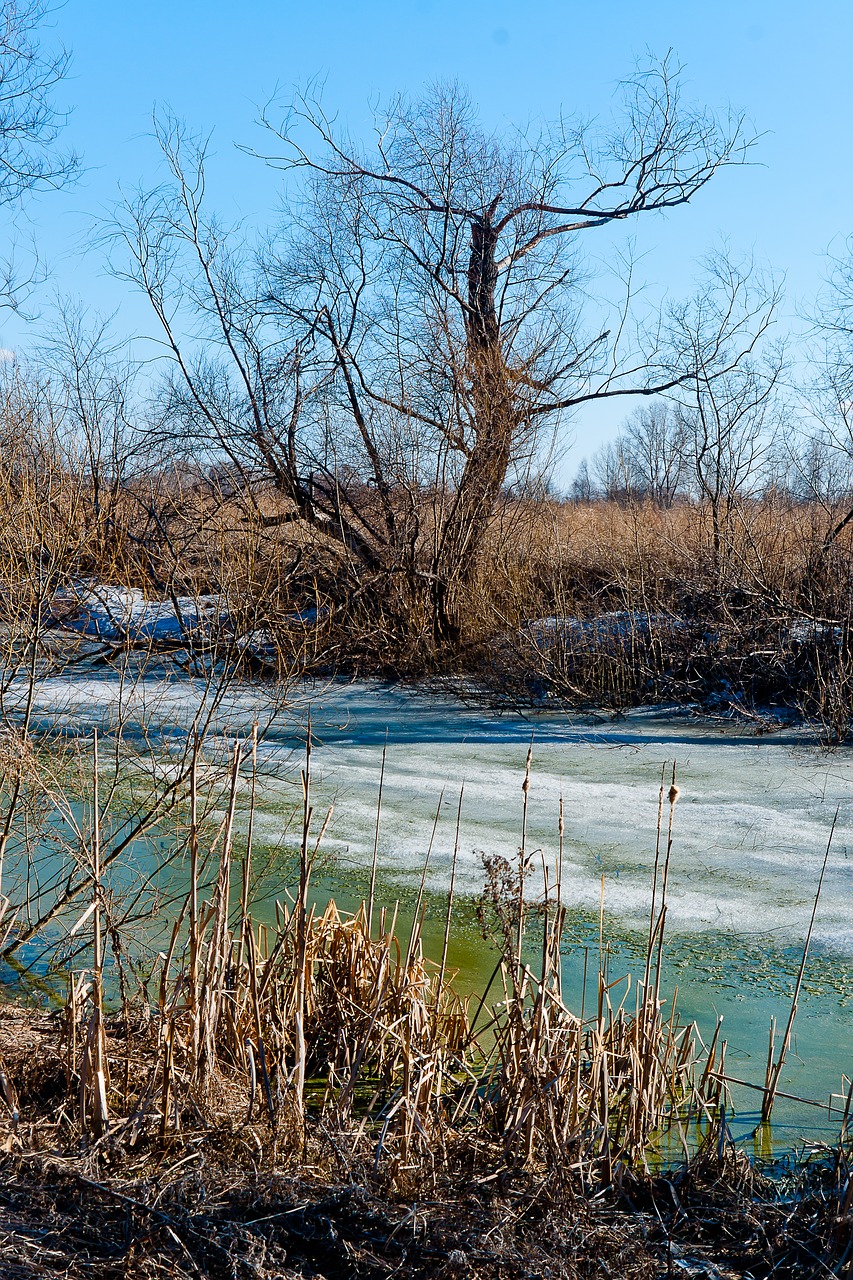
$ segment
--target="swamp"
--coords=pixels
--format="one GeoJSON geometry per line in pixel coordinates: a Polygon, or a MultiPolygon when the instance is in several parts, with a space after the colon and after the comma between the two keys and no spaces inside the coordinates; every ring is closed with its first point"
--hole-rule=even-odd
{"type": "Polygon", "coordinates": [[[51,1258],[76,1257],[81,1274],[112,1275],[138,1256],[141,1274],[279,1275],[600,1274],[599,1265],[656,1276],[667,1257],[698,1274],[799,1274],[816,1246],[842,1257],[848,1237],[837,1229],[851,1088],[848,794],[853,760],[842,747],[827,752],[805,726],[765,727],[664,705],[611,714],[489,707],[482,696],[371,681],[212,682],[155,661],[118,671],[85,664],[78,652],[73,669],[10,681],[4,694],[11,724],[24,717],[35,742],[53,741],[49,765],[35,752],[4,843],[5,875],[27,885],[25,907],[8,929],[4,989],[28,999],[0,1010],[10,1207],[21,1276],[50,1274],[51,1258]]]}
{"type": "MultiPolygon", "coordinates": [[[[105,22],[82,3],[0,0],[0,694],[0,1280],[379,1280],[383,1278],[848,1280],[853,1274],[853,250],[842,176],[795,200],[779,175],[811,173],[824,134],[847,146],[847,63],[837,108],[773,59],[770,133],[736,105],[705,106],[668,40],[599,85],[600,17],[545,1],[535,55],[479,0],[445,13],[445,60],[433,38],[446,0],[396,6],[252,6],[118,6],[105,22]],[[212,134],[267,76],[274,89],[232,149],[212,134]],[[359,97],[334,106],[316,69],[345,47],[359,97]],[[167,106],[169,85],[197,106],[199,125],[167,106]],[[74,76],[62,32],[81,36],[82,75],[74,76]],[[482,110],[456,74],[479,66],[482,110]],[[386,77],[411,73],[426,86],[403,94],[386,77]],[[77,149],[78,123],[95,148],[91,165],[77,149]]],[[[724,1],[692,45],[715,93],[741,55],[758,93],[762,30],[724,1]]],[[[656,0],[612,24],[640,48],[694,11],[656,0]]],[[[849,48],[846,10],[821,51],[821,68],[849,48]]]]}

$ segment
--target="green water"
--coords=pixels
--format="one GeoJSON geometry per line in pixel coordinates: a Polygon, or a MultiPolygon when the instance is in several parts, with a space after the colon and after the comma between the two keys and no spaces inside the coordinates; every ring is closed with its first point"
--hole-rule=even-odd
{"type": "MultiPolygon", "coordinates": [[[[669,933],[664,951],[663,992],[668,1013],[675,998],[681,1022],[694,1022],[707,1045],[722,1015],[721,1039],[727,1040],[726,1073],[755,1085],[764,1083],[770,1018],[777,1020],[776,1051],[781,1044],[802,957],[802,945],[780,947],[773,936],[746,938],[738,934],[707,931],[700,934],[669,933]]],[[[761,1096],[756,1089],[731,1085],[730,1130],[740,1145],[760,1156],[837,1140],[848,1077],[853,1071],[853,963],[847,958],[814,949],[809,956],[779,1091],[810,1100],[806,1103],[777,1096],[771,1128],[759,1125],[761,1096]]],[[[647,933],[626,928],[620,919],[605,910],[602,936],[599,915],[579,906],[569,909],[563,949],[563,990],[570,1009],[589,1015],[596,1005],[600,947],[604,948],[608,983],[624,977],[610,992],[614,1008],[625,997],[628,1011],[634,1006],[637,979],[643,979],[647,933]]],[[[497,951],[482,934],[473,897],[461,896],[454,901],[448,960],[458,991],[476,1003],[493,974],[497,951]]],[[[275,901],[291,900],[298,880],[298,854],[294,844],[257,849],[252,913],[255,919],[275,926],[275,901]]],[[[326,856],[312,882],[311,898],[320,909],[332,898],[343,910],[355,910],[369,893],[369,873],[363,865],[326,856]]],[[[420,878],[413,869],[411,875],[377,876],[376,916],[384,906],[388,923],[396,910],[397,930],[404,944],[408,938],[420,878]]],[[[427,956],[440,960],[446,922],[447,894],[426,889],[423,940],[427,956]]],[[[539,955],[534,923],[527,957],[535,973],[539,955]]],[[[179,869],[175,870],[177,892],[186,887],[179,869]]]]}
{"type": "MultiPolygon", "coordinates": [[[[566,798],[563,898],[570,910],[563,960],[566,998],[577,1012],[594,1004],[599,947],[599,897],[604,877],[604,938],[610,982],[624,974],[634,984],[644,966],[660,772],[677,758],[682,796],[676,809],[663,991],[708,1042],[722,1015],[729,1073],[757,1085],[764,1079],[769,1021],[776,1018],[779,1044],[787,1020],[822,858],[835,811],[840,812],[781,1090],[820,1103],[819,1107],[779,1097],[770,1134],[755,1132],[761,1095],[735,1086],[732,1130],[741,1142],[780,1150],[836,1138],[840,1116],[826,1112],[831,1095],[846,1091],[853,1066],[853,751],[824,754],[795,731],[755,738],[742,726],[727,727],[649,711],[611,721],[549,712],[539,717],[497,716],[458,701],[384,686],[333,685],[287,714],[275,712],[259,754],[258,801],[255,821],[253,915],[269,923],[297,880],[298,778],[308,705],[313,711],[315,832],[331,802],[336,804],[312,887],[319,908],[332,896],[343,909],[354,909],[367,894],[383,747],[389,741],[379,840],[377,907],[398,908],[398,932],[406,938],[435,813],[441,815],[427,881],[425,945],[432,958],[440,957],[460,791],[464,789],[454,912],[448,959],[461,993],[478,997],[494,969],[494,953],[479,931],[474,907],[483,879],[480,849],[512,859],[519,841],[526,751],[535,730],[527,845],[555,865],[559,799],[566,798]]],[[[38,703],[40,725],[69,724],[81,735],[111,724],[117,686],[110,678],[46,682],[38,703]]],[[[188,884],[185,861],[170,861],[155,878],[156,913],[133,927],[140,972],[155,965],[188,884]]],[[[157,725],[164,757],[192,706],[193,682],[136,688],[148,742],[157,725]]],[[[6,971],[7,988],[55,999],[65,980],[47,967],[51,946],[68,955],[70,917],[20,954],[34,975],[6,971]]],[[[110,875],[111,892],[124,899],[174,847],[168,828],[150,833],[110,875]]],[[[54,814],[43,827],[42,887],[64,874],[76,854],[54,814]]],[[[234,735],[246,734],[257,714],[258,690],[239,688],[223,716],[217,741],[225,756],[234,735]]],[[[246,842],[248,801],[244,784],[238,797],[234,858],[239,866],[246,842]]],[[[5,883],[22,902],[25,868],[9,854],[5,883]]],[[[88,964],[83,933],[72,966],[88,964]]]]}

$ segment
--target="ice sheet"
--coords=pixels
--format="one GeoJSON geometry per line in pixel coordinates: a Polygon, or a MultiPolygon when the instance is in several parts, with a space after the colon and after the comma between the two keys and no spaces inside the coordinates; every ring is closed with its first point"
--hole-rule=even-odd
{"type": "MultiPolygon", "coordinates": [[[[792,942],[804,934],[835,809],[840,810],[814,935],[817,943],[853,956],[853,750],[825,753],[798,730],[755,737],[749,728],[692,720],[663,709],[635,711],[617,720],[551,712],[533,715],[497,713],[457,699],[368,682],[297,687],[282,710],[265,686],[234,685],[214,715],[214,729],[229,737],[249,733],[254,719],[267,726],[259,757],[264,778],[255,830],[259,838],[276,842],[296,793],[295,782],[309,710],[312,718],[314,786],[317,809],[335,800],[327,844],[348,864],[368,864],[373,846],[381,754],[388,739],[379,846],[384,873],[409,877],[419,873],[441,792],[445,791],[430,875],[433,886],[446,884],[453,850],[459,792],[464,783],[458,880],[461,892],[477,893],[482,885],[481,850],[513,857],[520,841],[525,757],[533,737],[533,760],[528,819],[528,848],[556,858],[560,796],[565,806],[564,892],[569,903],[596,909],[604,875],[605,908],[629,924],[640,924],[647,916],[661,770],[677,760],[678,787],[670,886],[669,927],[685,931],[722,930],[792,942]]],[[[109,674],[87,679],[54,677],[39,684],[35,705],[35,725],[62,724],[75,733],[122,720],[165,742],[185,731],[210,689],[201,681],[144,679],[131,686],[109,674]]]]}

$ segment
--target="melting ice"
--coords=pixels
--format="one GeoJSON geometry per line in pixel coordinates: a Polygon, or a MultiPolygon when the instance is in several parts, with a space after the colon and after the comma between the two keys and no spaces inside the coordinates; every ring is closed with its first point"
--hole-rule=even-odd
{"type": "MultiPolygon", "coordinates": [[[[606,909],[631,926],[646,920],[662,769],[676,760],[680,798],[676,805],[668,925],[682,932],[720,930],[792,944],[804,935],[833,818],[839,811],[815,933],[816,943],[853,955],[853,750],[824,753],[799,729],[756,737],[746,728],[678,716],[660,709],[634,711],[617,720],[551,712],[539,714],[495,713],[460,699],[375,684],[336,682],[327,686],[298,685],[280,708],[260,686],[235,686],[216,711],[215,728],[225,735],[248,734],[254,719],[267,726],[258,758],[265,776],[255,832],[273,843],[283,829],[283,812],[296,800],[295,780],[311,710],[316,804],[336,801],[328,842],[344,864],[368,864],[373,849],[381,753],[387,747],[379,846],[383,870],[391,878],[419,875],[440,797],[444,795],[429,879],[439,888],[449,877],[460,789],[464,786],[459,846],[459,879],[461,890],[476,894],[482,882],[481,850],[513,857],[520,842],[525,757],[533,736],[533,758],[528,819],[528,845],[553,862],[557,852],[559,800],[565,803],[564,897],[580,907],[597,909],[603,876],[606,909]]],[[[167,739],[186,730],[208,689],[202,681],[144,679],[130,685],[109,674],[92,678],[51,677],[38,684],[35,722],[63,723],[77,733],[122,719],[167,739]]]]}

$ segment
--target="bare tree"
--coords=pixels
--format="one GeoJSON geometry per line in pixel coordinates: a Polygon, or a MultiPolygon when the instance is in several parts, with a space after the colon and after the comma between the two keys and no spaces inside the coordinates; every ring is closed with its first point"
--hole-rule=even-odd
{"type": "MultiPolygon", "coordinates": [[[[838,469],[845,475],[853,462],[853,236],[846,243],[846,253],[832,259],[828,287],[818,301],[814,322],[818,343],[813,362],[816,372],[809,388],[809,413],[816,426],[814,446],[817,455],[824,459],[827,451],[836,455],[838,463],[828,468],[831,475],[838,469]]],[[[846,503],[840,515],[836,512],[824,539],[823,552],[827,551],[853,519],[853,507],[846,503]]],[[[842,499],[847,496],[842,483],[835,496],[842,499]]]]}
{"type": "Polygon", "coordinates": [[[781,296],[779,287],[756,271],[751,263],[738,264],[722,254],[709,259],[706,281],[690,301],[671,307],[669,317],[671,370],[684,370],[686,375],[670,393],[683,430],[696,496],[707,505],[710,515],[713,565],[718,578],[722,571],[727,530],[736,500],[756,484],[761,463],[770,442],[777,406],[776,396],[784,364],[784,347],[768,340],[781,296]]]}
{"type": "MultiPolygon", "coordinates": [[[[78,159],[74,152],[57,150],[56,143],[66,118],[54,101],[53,91],[67,74],[70,56],[65,49],[47,50],[41,44],[40,33],[49,9],[43,0],[4,0],[0,5],[0,207],[8,208],[18,203],[23,195],[35,189],[61,186],[78,170],[78,159]]],[[[20,279],[10,251],[0,262],[0,302],[14,306],[28,281],[20,279]]]]}
{"type": "Polygon", "coordinates": [[[596,490],[607,500],[624,500],[632,488],[630,470],[623,437],[619,435],[615,439],[607,441],[600,445],[593,455],[592,466],[596,490]]]}
{"type": "Polygon", "coordinates": [[[40,43],[39,34],[48,10],[43,0],[5,0],[0,9],[0,204],[8,205],[38,186],[57,186],[66,180],[78,165],[74,153],[55,151],[54,145],[65,122],[65,114],[54,104],[52,92],[67,73],[70,56],[66,50],[46,51],[40,43]]]}
{"type": "Polygon", "coordinates": [[[115,339],[106,320],[88,314],[79,304],[61,300],[52,311],[38,350],[36,378],[49,385],[55,439],[63,452],[68,473],[78,477],[88,496],[82,515],[91,562],[103,572],[119,558],[126,540],[126,509],[132,468],[143,460],[140,424],[141,397],[136,394],[137,368],[129,357],[126,344],[115,339]]]}
{"type": "Polygon", "coordinates": [[[399,585],[407,616],[425,616],[436,640],[458,635],[461,603],[476,573],[500,492],[572,410],[590,400],[629,394],[653,394],[672,387],[684,372],[655,371],[627,342],[627,316],[620,313],[609,330],[588,314],[580,249],[584,233],[685,204],[724,166],[742,160],[749,145],[741,122],[684,107],[676,69],[668,61],[639,73],[625,85],[621,116],[611,131],[559,124],[509,138],[484,131],[467,97],[456,87],[439,87],[418,103],[399,98],[376,123],[376,148],[368,153],[343,136],[318,102],[302,98],[272,131],[280,151],[267,159],[294,178],[285,242],[271,242],[252,272],[216,223],[203,214],[204,154],[172,123],[159,131],[175,183],[170,191],[145,194],[126,211],[123,226],[133,263],[130,272],[151,298],[175,363],[171,402],[184,430],[218,445],[248,471],[259,466],[293,505],[289,516],[321,528],[345,546],[354,564],[399,585]],[[217,337],[221,358],[194,355],[178,325],[187,302],[217,337]]]}
{"type": "Polygon", "coordinates": [[[684,416],[665,401],[654,401],[650,404],[636,409],[627,420],[621,433],[621,451],[625,459],[629,485],[638,494],[646,497],[658,506],[670,507],[684,487],[688,477],[688,432],[684,416]]]}
{"type": "Polygon", "coordinates": [[[684,417],[664,400],[657,400],[633,410],[616,437],[600,446],[593,455],[593,468],[598,490],[609,499],[622,499],[630,495],[648,499],[660,506],[670,506],[684,485],[688,474],[688,433],[684,417]]]}
{"type": "Polygon", "coordinates": [[[582,458],[570,488],[570,497],[573,501],[585,503],[592,501],[595,494],[595,490],[587,458],[582,458]]]}

